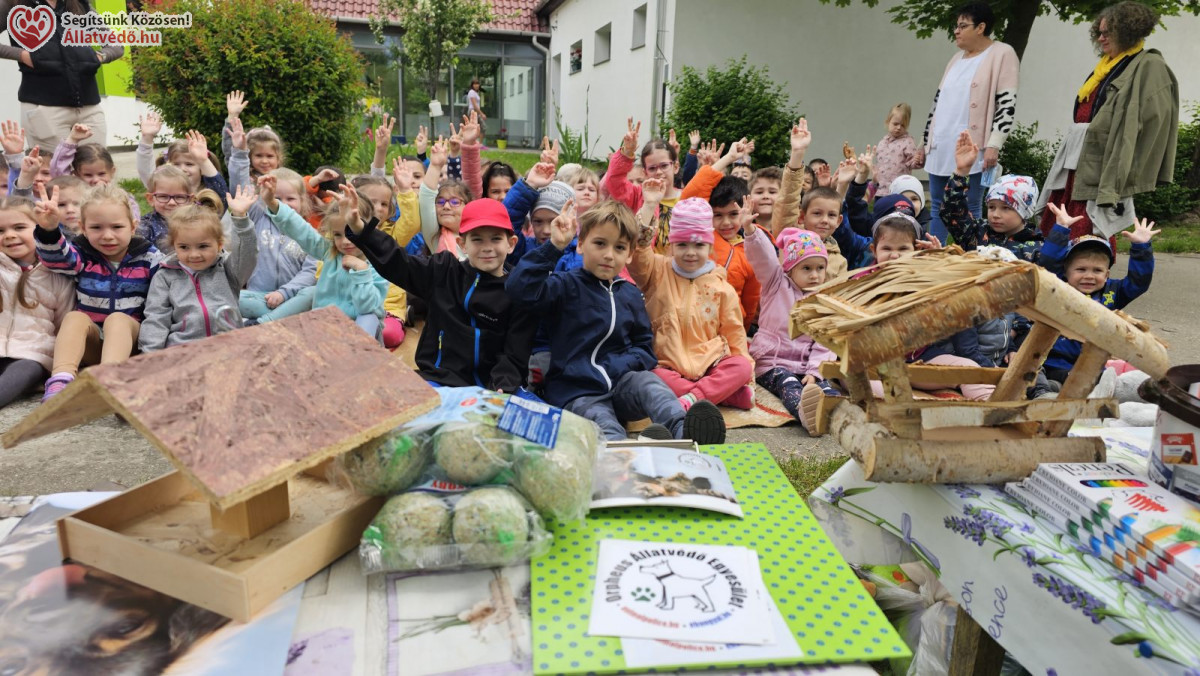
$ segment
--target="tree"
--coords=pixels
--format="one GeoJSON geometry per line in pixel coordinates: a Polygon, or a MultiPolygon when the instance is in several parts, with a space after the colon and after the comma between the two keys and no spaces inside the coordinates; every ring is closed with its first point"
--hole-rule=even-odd
{"type": "Polygon", "coordinates": [[[210,149],[219,147],[220,132],[227,114],[226,94],[233,90],[244,90],[249,104],[242,117],[246,129],[269,124],[287,144],[288,164],[302,171],[343,161],[357,140],[360,101],[365,95],[363,60],[347,38],[337,33],[333,21],[312,12],[305,3],[295,0],[178,0],[157,8],[170,13],[192,12],[193,26],[185,30],[162,30],[162,46],[131,50],[132,85],[140,98],[161,111],[163,120],[179,133],[192,128],[207,134],[210,149]]]}
{"type": "Polygon", "coordinates": [[[679,77],[669,85],[672,96],[671,110],[662,123],[662,129],[675,128],[681,136],[694,129],[699,129],[704,139],[716,138],[720,142],[730,143],[744,136],[755,141],[754,166],[782,166],[788,159],[790,150],[789,131],[798,116],[782,86],[771,80],[766,67],[749,66],[744,55],[740,59],[728,61],[724,70],[711,66],[703,73],[685,65],[679,77]]]}
{"type": "MultiPolygon", "coordinates": [[[[1012,46],[1019,58],[1023,56],[1033,24],[1038,16],[1053,15],[1062,20],[1078,24],[1090,20],[1103,8],[1114,3],[1113,0],[988,0],[996,15],[996,24],[992,32],[993,36],[1012,46]]],[[[893,23],[904,26],[923,39],[943,31],[952,37],[958,10],[967,0],[906,0],[888,10],[893,23]]],[[[1143,4],[1151,6],[1163,16],[1175,16],[1185,11],[1195,15],[1200,14],[1200,0],[1142,0],[1143,4]]],[[[831,2],[840,7],[850,6],[852,0],[820,0],[827,5],[831,2]]],[[[877,7],[879,0],[861,0],[869,7],[877,7]]]]}
{"type": "MultiPolygon", "coordinates": [[[[384,43],[383,29],[388,25],[388,17],[396,16],[403,31],[403,52],[406,62],[422,75],[430,100],[436,99],[439,80],[443,68],[457,64],[459,51],[467,46],[481,25],[493,20],[490,1],[486,0],[379,0],[379,15],[372,16],[370,24],[378,42],[384,43]]],[[[400,58],[400,50],[392,46],[392,58],[400,58]]]]}

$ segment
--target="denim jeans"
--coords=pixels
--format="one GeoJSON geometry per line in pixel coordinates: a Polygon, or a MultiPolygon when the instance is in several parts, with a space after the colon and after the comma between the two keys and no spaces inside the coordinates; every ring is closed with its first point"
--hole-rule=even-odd
{"type": "MultiPolygon", "coordinates": [[[[944,246],[947,242],[948,231],[940,219],[940,210],[945,194],[946,186],[951,177],[929,174],[930,209],[931,219],[929,226],[929,232],[937,237],[944,246]]],[[[981,182],[982,172],[969,175],[967,200],[970,213],[976,218],[982,218],[982,205],[983,191],[981,182]]]]}
{"type": "Polygon", "coordinates": [[[678,439],[682,437],[685,412],[677,397],[660,377],[649,371],[634,371],[625,374],[618,379],[610,392],[604,395],[579,397],[567,403],[565,409],[595,422],[601,429],[608,440],[625,440],[627,435],[624,423],[649,417],[653,423],[662,424],[678,439]]]}

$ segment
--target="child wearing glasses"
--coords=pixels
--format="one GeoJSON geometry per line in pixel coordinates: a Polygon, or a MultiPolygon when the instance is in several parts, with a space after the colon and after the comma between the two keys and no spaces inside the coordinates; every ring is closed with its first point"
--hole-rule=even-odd
{"type": "Polygon", "coordinates": [[[460,248],[457,240],[464,207],[470,200],[470,193],[467,185],[461,181],[452,179],[440,181],[444,169],[448,161],[446,143],[441,139],[430,149],[428,170],[423,177],[418,197],[421,220],[421,234],[431,253],[437,254],[447,250],[460,260],[465,259],[465,254],[460,248]]]}
{"type": "MultiPolygon", "coordinates": [[[[663,139],[652,139],[641,148],[640,159],[646,178],[661,178],[667,183],[667,191],[659,203],[658,228],[651,245],[656,253],[668,254],[670,250],[668,240],[671,210],[680,199],[681,191],[675,184],[675,175],[678,169],[676,150],[663,139]]],[[[640,129],[640,121],[635,125],[630,117],[627,123],[628,127],[620,148],[611,156],[608,170],[602,184],[612,198],[624,204],[636,213],[642,206],[644,200],[641,186],[630,181],[629,174],[633,168],[640,129]]]]}

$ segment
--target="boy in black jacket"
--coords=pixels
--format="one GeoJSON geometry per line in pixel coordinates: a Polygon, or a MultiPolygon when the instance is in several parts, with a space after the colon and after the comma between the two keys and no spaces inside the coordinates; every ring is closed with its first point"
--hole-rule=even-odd
{"type": "Polygon", "coordinates": [[[454,387],[474,385],[511,394],[523,383],[537,323],[534,315],[518,310],[505,291],[505,259],[517,241],[505,205],[489,198],[469,202],[463,211],[458,238],[459,248],[466,252],[467,261],[459,261],[452,252],[441,252],[424,260],[407,254],[391,237],[377,229],[377,218],[365,224],[355,217],[347,226],[347,237],[358,246],[383,278],[428,301],[428,321],[420,336],[415,357],[419,375],[434,384],[454,387]]]}

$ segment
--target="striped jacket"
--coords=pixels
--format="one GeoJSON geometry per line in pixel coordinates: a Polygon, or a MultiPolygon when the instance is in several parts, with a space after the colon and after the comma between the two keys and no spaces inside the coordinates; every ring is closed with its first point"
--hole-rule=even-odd
{"type": "Polygon", "coordinates": [[[76,292],[77,308],[99,325],[111,312],[122,312],[141,322],[143,318],[143,310],[151,279],[157,269],[162,256],[148,241],[140,237],[133,237],[123,260],[114,268],[102,254],[91,246],[82,235],[70,241],[60,231],[49,231],[39,227],[35,231],[37,254],[43,265],[54,272],[75,277],[77,284],[76,292]]]}

